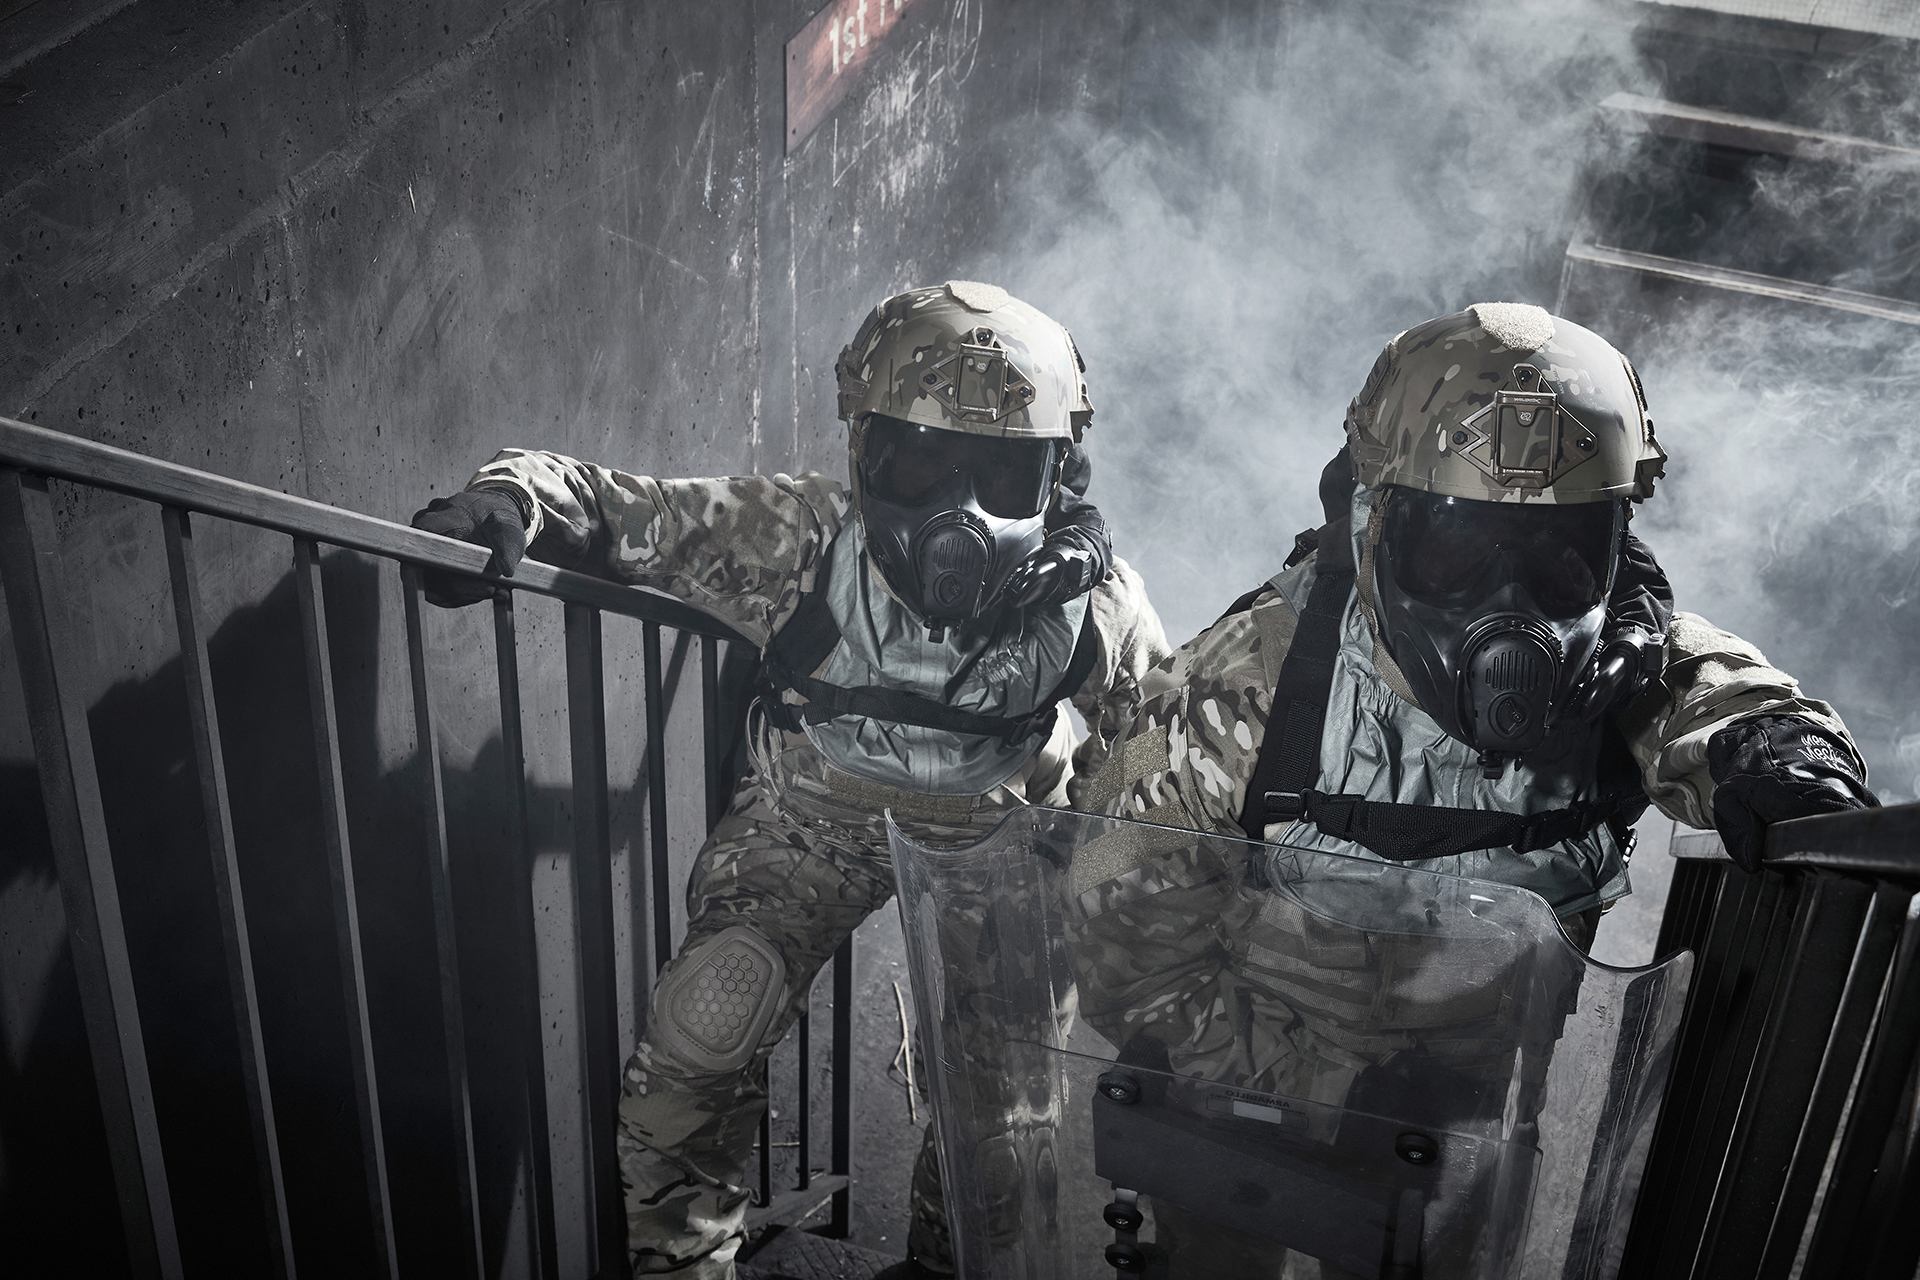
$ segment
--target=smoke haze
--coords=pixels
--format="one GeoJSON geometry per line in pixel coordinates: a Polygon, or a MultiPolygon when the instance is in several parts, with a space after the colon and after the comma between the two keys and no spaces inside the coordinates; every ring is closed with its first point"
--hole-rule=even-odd
{"type": "MultiPolygon", "coordinates": [[[[1115,526],[1118,551],[1141,570],[1176,644],[1208,625],[1230,601],[1277,570],[1297,531],[1321,523],[1315,488],[1321,466],[1340,447],[1343,412],[1385,341],[1410,324],[1484,300],[1562,305],[1563,253],[1595,191],[1629,171],[1651,227],[1669,190],[1634,161],[1636,140],[1603,120],[1596,104],[1615,91],[1661,96],[1661,82],[1614,5],[1485,2],[1456,5],[1322,5],[1200,29],[1169,15],[1135,33],[1120,117],[1081,115],[1036,122],[1022,149],[1041,157],[1020,179],[1005,233],[970,273],[1008,286],[1070,325],[1087,359],[1094,403],[1095,496],[1115,526]]],[[[1703,289],[1672,309],[1646,308],[1631,277],[1591,287],[1564,310],[1625,349],[1642,373],[1669,473],[1635,521],[1671,575],[1680,605],[1744,636],[1840,710],[1867,752],[1883,799],[1913,799],[1920,778],[1920,328],[1804,306],[1761,304],[1703,289]]],[[[1761,272],[1803,258],[1809,218],[1822,252],[1839,251],[1856,273],[1830,282],[1866,291],[1913,260],[1911,174],[1898,166],[1846,171],[1762,165],[1750,214],[1693,233],[1692,257],[1761,272]]],[[[1844,74],[1794,99],[1792,117],[1834,131],[1907,143],[1920,127],[1917,102],[1844,74]]]]}

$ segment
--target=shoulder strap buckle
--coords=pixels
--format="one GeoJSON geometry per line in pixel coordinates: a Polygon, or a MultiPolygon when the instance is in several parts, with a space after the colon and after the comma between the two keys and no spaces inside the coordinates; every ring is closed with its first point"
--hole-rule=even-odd
{"type": "Polygon", "coordinates": [[[1321,529],[1317,527],[1302,531],[1295,536],[1293,549],[1284,561],[1283,568],[1291,568],[1305,560],[1307,556],[1317,551],[1321,540],[1321,529]]]}
{"type": "Polygon", "coordinates": [[[1302,793],[1278,791],[1267,791],[1264,796],[1265,814],[1268,821],[1296,821],[1306,816],[1306,800],[1302,793]]]}

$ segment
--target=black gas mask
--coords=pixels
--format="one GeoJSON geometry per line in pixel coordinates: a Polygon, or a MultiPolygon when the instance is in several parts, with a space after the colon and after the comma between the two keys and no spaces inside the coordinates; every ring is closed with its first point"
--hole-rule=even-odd
{"type": "Polygon", "coordinates": [[[1384,494],[1384,523],[1375,556],[1375,585],[1381,631],[1420,704],[1448,734],[1477,749],[1487,776],[1497,776],[1505,763],[1537,749],[1561,717],[1600,645],[1608,595],[1625,525],[1623,504],[1606,501],[1565,505],[1472,501],[1390,485],[1384,494]]]}
{"type": "Polygon", "coordinates": [[[1059,440],[993,437],[932,427],[875,414],[867,419],[860,459],[861,513],[869,553],[896,595],[935,630],[977,616],[995,604],[1008,577],[1045,539],[1045,514],[1056,480],[1062,450],[1059,440]]]}

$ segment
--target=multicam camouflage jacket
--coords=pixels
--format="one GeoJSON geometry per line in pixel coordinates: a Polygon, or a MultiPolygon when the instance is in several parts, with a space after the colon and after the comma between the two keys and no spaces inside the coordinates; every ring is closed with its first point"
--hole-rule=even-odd
{"type": "MultiPolygon", "coordinates": [[[[507,448],[483,467],[468,484],[512,492],[526,517],[530,553],[540,560],[656,589],[680,598],[737,631],[762,649],[794,615],[844,529],[858,538],[843,485],[818,474],[668,480],[644,477],[546,452],[507,448]]],[[[1139,576],[1116,557],[1111,574],[1083,601],[1073,601],[1075,619],[1089,612],[1098,644],[1093,671],[1070,699],[1091,730],[1071,761],[1073,778],[1087,777],[1104,765],[1112,741],[1140,704],[1140,679],[1171,651],[1139,576]]],[[[1067,775],[1072,735],[1057,731],[1038,745],[1037,757],[1007,782],[1045,778],[1045,795],[1028,795],[1030,801],[1063,800],[1078,784],[1057,785],[1067,775]]],[[[852,771],[912,792],[950,792],[932,781],[925,762],[899,759],[852,771]]],[[[904,678],[894,683],[934,697],[944,697],[943,681],[904,678]]],[[[891,597],[876,571],[862,593],[884,603],[891,597]]],[[[972,654],[974,666],[990,671],[991,659],[972,654]]],[[[804,750],[806,740],[791,734],[789,748],[804,750]]]]}

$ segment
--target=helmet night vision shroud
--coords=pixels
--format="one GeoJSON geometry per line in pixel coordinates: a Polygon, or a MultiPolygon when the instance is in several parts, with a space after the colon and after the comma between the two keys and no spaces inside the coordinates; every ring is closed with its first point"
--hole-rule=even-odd
{"type": "Polygon", "coordinates": [[[1407,329],[1386,346],[1347,414],[1346,427],[1355,478],[1377,492],[1367,530],[1380,633],[1420,705],[1451,735],[1478,749],[1489,772],[1539,747],[1558,722],[1599,649],[1608,595],[1627,524],[1627,503],[1649,497],[1666,457],[1656,441],[1637,374],[1623,355],[1597,335],[1535,306],[1487,303],[1407,329]]]}
{"type": "Polygon", "coordinates": [[[849,453],[854,500],[870,555],[895,595],[936,630],[980,615],[995,605],[1011,572],[1046,539],[1045,520],[1067,447],[1080,439],[1092,416],[1078,353],[1066,328],[995,286],[954,280],[941,287],[909,290],[878,305],[836,362],[839,416],[850,424],[849,453]]]}

